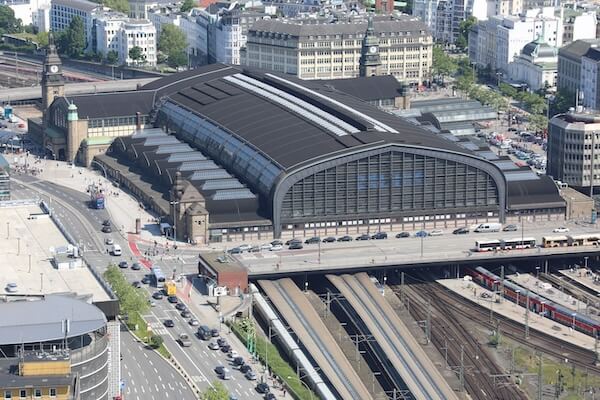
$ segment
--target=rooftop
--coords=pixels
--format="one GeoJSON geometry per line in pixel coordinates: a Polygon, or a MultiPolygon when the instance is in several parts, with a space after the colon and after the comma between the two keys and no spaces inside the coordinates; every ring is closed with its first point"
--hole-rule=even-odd
{"type": "Polygon", "coordinates": [[[0,313],[2,317],[2,325],[0,325],[0,345],[42,342],[64,339],[66,337],[76,337],[100,329],[106,325],[106,318],[99,308],[73,297],[60,295],[49,295],[41,297],[29,297],[21,301],[11,301],[0,303],[0,313]],[[65,320],[69,321],[67,333],[65,331],[65,320]]]}
{"type": "Polygon", "coordinates": [[[315,81],[324,85],[361,99],[367,101],[373,101],[381,99],[392,99],[402,95],[403,85],[391,75],[382,75],[384,76],[363,77],[347,79],[320,80],[315,81]]]}
{"type": "Polygon", "coordinates": [[[98,8],[102,8],[103,6],[101,4],[85,0],[52,0],[51,2],[53,6],[54,4],[61,5],[77,9],[84,11],[90,12],[98,8]]]}

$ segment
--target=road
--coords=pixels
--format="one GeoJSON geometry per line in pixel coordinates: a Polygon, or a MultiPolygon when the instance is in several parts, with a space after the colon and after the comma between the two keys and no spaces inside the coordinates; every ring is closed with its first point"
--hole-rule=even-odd
{"type": "MultiPolygon", "coordinates": [[[[29,188],[13,181],[14,198],[28,198],[35,197],[37,188],[45,193],[42,198],[50,202],[55,211],[63,221],[72,235],[84,244],[86,249],[84,253],[87,261],[100,272],[104,271],[109,263],[117,263],[124,260],[130,263],[137,261],[125,237],[114,231],[110,234],[101,233],[102,221],[110,218],[107,210],[90,209],[87,204],[88,198],[85,193],[34,177],[18,174],[15,178],[27,184],[29,188]],[[105,237],[110,237],[123,248],[123,254],[120,258],[108,255],[107,248],[103,243],[105,237]]],[[[208,342],[204,342],[195,336],[196,327],[191,327],[173,306],[164,299],[156,301],[156,305],[145,317],[154,332],[163,336],[166,347],[199,388],[203,390],[218,378],[212,369],[219,364],[227,366],[230,361],[225,353],[208,350],[208,342]],[[181,332],[186,332],[192,339],[192,347],[183,349],[176,340],[181,332]],[[167,329],[162,325],[165,319],[175,320],[176,328],[167,329]]],[[[248,381],[238,371],[232,371],[232,379],[224,382],[225,387],[240,398],[249,399],[261,399],[255,389],[255,382],[248,381]]],[[[139,272],[129,269],[123,270],[129,281],[140,281],[150,271],[144,267],[139,272]]],[[[176,258],[166,257],[161,263],[168,270],[182,264],[176,258]]],[[[146,291],[148,299],[156,289],[148,286],[139,289],[146,291]]],[[[196,264],[186,264],[185,271],[197,272],[196,264]]],[[[228,342],[235,348],[241,344],[232,338],[228,342]]],[[[148,385],[154,385],[154,381],[147,381],[148,385]]],[[[119,201],[114,198],[110,201],[119,201]]],[[[181,273],[185,270],[181,267],[181,273]]]]}

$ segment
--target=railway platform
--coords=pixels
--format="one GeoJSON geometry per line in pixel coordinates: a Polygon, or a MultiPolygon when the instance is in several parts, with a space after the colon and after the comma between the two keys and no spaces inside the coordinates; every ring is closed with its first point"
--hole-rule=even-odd
{"type": "MultiPolygon", "coordinates": [[[[498,294],[486,289],[474,282],[461,279],[442,279],[436,281],[448,289],[477,304],[489,310],[493,319],[493,314],[501,315],[523,324],[523,334],[525,335],[526,308],[504,299],[498,302],[499,298],[498,294]]],[[[556,339],[567,342],[587,350],[594,351],[594,339],[589,336],[546,318],[530,310],[528,318],[530,329],[544,333],[556,339]]]]}
{"type": "Polygon", "coordinates": [[[573,269],[558,270],[560,274],[569,278],[583,286],[589,289],[597,295],[600,296],[600,274],[594,272],[588,269],[584,268],[571,268],[573,269]]]}
{"type": "Polygon", "coordinates": [[[564,292],[550,284],[535,277],[534,275],[526,273],[527,274],[516,274],[508,275],[507,278],[508,279],[523,287],[564,307],[575,312],[583,314],[587,314],[586,307],[587,307],[586,303],[564,292]]]}

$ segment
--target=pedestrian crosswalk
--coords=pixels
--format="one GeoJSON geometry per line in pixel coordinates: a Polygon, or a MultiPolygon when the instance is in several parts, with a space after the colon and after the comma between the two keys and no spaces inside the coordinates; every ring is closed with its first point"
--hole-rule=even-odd
{"type": "Polygon", "coordinates": [[[148,325],[154,334],[161,335],[165,335],[167,334],[167,330],[166,329],[161,322],[150,322],[148,325]]]}

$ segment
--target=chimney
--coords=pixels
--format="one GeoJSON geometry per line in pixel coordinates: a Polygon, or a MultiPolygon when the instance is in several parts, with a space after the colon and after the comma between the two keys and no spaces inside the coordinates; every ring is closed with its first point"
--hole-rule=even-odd
{"type": "Polygon", "coordinates": [[[138,132],[142,130],[142,119],[141,114],[140,112],[136,112],[136,131],[138,132]]]}

